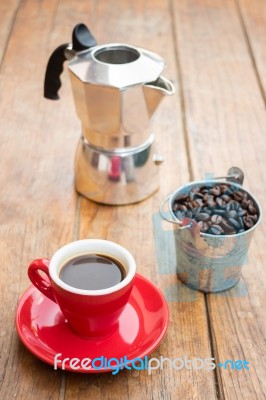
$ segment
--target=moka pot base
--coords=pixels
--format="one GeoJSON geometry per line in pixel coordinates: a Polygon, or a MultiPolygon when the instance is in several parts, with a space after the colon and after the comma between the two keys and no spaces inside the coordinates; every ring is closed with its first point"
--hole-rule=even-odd
{"type": "Polygon", "coordinates": [[[78,144],[75,161],[75,186],[78,193],[91,200],[101,204],[118,205],[124,205],[139,202],[153,194],[159,187],[158,165],[163,161],[155,152],[154,138],[151,134],[147,141],[143,144],[139,146],[127,149],[123,148],[109,151],[91,145],[82,136],[78,144]]]}

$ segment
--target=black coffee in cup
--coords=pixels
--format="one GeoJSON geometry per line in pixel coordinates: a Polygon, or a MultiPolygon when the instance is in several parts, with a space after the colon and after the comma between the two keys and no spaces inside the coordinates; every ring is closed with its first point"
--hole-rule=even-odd
{"type": "Polygon", "coordinates": [[[121,263],[115,259],[109,256],[98,254],[90,254],[86,255],[81,255],[71,259],[64,264],[60,271],[59,276],[63,282],[75,288],[89,290],[99,290],[111,287],[122,281],[126,275],[125,269],[121,263]]]}

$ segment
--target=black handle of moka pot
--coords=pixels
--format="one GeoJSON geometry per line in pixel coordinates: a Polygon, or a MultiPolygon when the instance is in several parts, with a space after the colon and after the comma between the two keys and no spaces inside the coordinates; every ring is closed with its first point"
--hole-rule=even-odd
{"type": "Polygon", "coordinates": [[[60,75],[63,71],[63,64],[66,60],[65,51],[69,44],[63,44],[56,48],[50,57],[47,66],[45,75],[44,88],[44,97],[48,99],[55,100],[59,100],[58,91],[61,86],[60,75]]]}
{"type": "MultiPolygon", "coordinates": [[[[44,97],[48,99],[55,100],[59,99],[58,92],[61,86],[60,76],[63,70],[63,63],[68,59],[66,56],[66,49],[71,46],[71,45],[67,44],[63,44],[56,48],[50,57],[47,66],[45,75],[44,88],[44,97]]],[[[89,30],[86,25],[81,23],[76,25],[73,31],[72,36],[72,48],[73,57],[78,52],[83,51],[95,46],[97,44],[95,39],[89,30]]]]}

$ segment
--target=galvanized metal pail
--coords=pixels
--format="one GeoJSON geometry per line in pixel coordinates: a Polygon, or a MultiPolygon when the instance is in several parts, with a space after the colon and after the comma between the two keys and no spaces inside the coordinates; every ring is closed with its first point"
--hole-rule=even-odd
{"type": "Polygon", "coordinates": [[[229,289],[237,283],[240,277],[241,268],[247,262],[247,253],[254,231],[260,223],[262,216],[261,208],[258,202],[253,195],[246,190],[239,184],[217,178],[210,181],[197,181],[189,183],[181,187],[167,197],[162,203],[160,209],[160,213],[163,219],[167,221],[178,225],[178,229],[174,230],[177,268],[177,273],[180,280],[191,288],[205,292],[217,292],[229,289]],[[218,236],[200,232],[198,224],[194,221],[187,218],[181,221],[177,219],[173,211],[173,205],[176,199],[183,195],[188,195],[193,188],[209,185],[230,184],[231,188],[247,193],[257,209],[258,215],[258,219],[252,228],[244,232],[235,234],[218,236]],[[167,203],[168,211],[163,211],[167,203]]]}

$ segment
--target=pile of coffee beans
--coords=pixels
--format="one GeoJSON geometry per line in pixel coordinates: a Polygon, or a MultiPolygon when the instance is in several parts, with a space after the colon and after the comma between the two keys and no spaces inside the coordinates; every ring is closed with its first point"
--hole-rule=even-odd
{"type": "Polygon", "coordinates": [[[202,233],[206,233],[214,235],[231,235],[244,232],[254,226],[258,219],[258,211],[253,201],[248,194],[232,185],[223,183],[215,185],[206,185],[199,187],[195,187],[186,195],[181,195],[175,199],[172,209],[177,218],[181,220],[186,217],[195,220],[198,224],[202,233]]]}

